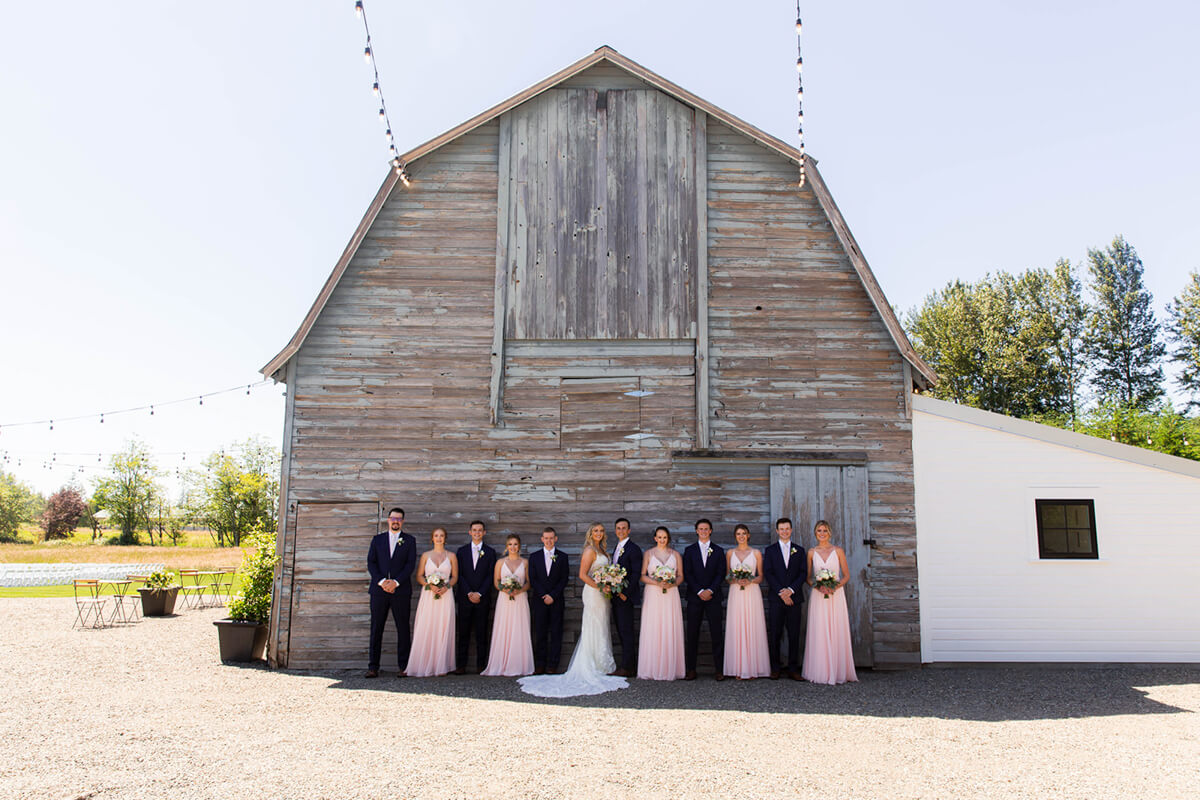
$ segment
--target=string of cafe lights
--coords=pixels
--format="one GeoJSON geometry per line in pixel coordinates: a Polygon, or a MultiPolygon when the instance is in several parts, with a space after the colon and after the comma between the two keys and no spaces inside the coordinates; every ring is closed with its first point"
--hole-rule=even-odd
{"type": "Polygon", "coordinates": [[[385,127],[385,137],[388,146],[389,164],[395,171],[399,179],[406,187],[410,185],[410,178],[405,163],[400,159],[396,148],[390,120],[384,96],[382,91],[376,57],[373,48],[371,35],[363,0],[355,0],[355,13],[362,22],[366,38],[366,45],[364,51],[364,58],[372,70],[374,79],[372,89],[373,94],[380,104],[378,114],[381,122],[385,127]]]}
{"type": "Polygon", "coordinates": [[[254,383],[234,386],[229,388],[162,402],[156,402],[128,408],[64,417],[0,424],[0,434],[9,429],[37,426],[47,426],[52,432],[56,423],[96,420],[103,424],[106,418],[148,411],[148,416],[154,416],[157,409],[188,403],[195,403],[203,407],[205,399],[236,392],[244,392],[249,396],[253,390],[274,384],[272,380],[262,380],[254,383]]]}
{"type": "Polygon", "coordinates": [[[797,59],[796,63],[798,79],[797,100],[798,138],[799,144],[798,148],[800,155],[798,188],[802,189],[806,183],[805,150],[803,132],[803,64],[801,44],[802,25],[799,0],[797,0],[797,9],[795,26],[797,42],[797,59]]]}

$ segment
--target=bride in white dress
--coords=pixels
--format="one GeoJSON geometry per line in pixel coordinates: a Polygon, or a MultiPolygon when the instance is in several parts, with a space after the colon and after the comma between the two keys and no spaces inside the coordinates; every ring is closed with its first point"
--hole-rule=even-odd
{"type": "Polygon", "coordinates": [[[612,652],[610,622],[610,599],[598,588],[593,576],[597,570],[609,564],[606,534],[603,524],[594,523],[589,527],[581,560],[579,578],[585,585],[582,593],[583,612],[580,636],[567,671],[560,675],[531,676],[518,679],[522,690],[532,695],[543,697],[566,697],[597,694],[629,687],[626,679],[609,675],[616,667],[612,652]]]}

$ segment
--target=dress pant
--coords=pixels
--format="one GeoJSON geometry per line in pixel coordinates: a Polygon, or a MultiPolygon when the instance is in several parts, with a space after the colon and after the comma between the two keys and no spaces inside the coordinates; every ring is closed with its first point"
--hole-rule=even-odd
{"type": "Polygon", "coordinates": [[[483,596],[478,604],[472,603],[464,597],[457,605],[458,616],[456,621],[457,631],[457,657],[456,664],[460,667],[466,667],[471,632],[474,631],[476,647],[476,662],[478,671],[482,672],[486,665],[489,653],[490,635],[489,617],[490,605],[490,596],[483,596]]]}
{"type": "Polygon", "coordinates": [[[379,670],[383,636],[389,612],[393,618],[397,633],[398,669],[403,672],[406,668],[411,644],[410,620],[411,586],[407,587],[402,584],[392,594],[381,591],[370,593],[370,618],[369,669],[379,670]]]}
{"type": "Polygon", "coordinates": [[[620,666],[632,674],[636,674],[637,668],[637,638],[634,632],[635,605],[631,599],[622,600],[614,595],[611,601],[612,613],[622,654],[620,666]]]}
{"type": "Polygon", "coordinates": [[[531,612],[531,617],[535,668],[553,672],[558,672],[562,646],[564,618],[564,598],[556,599],[554,603],[546,605],[541,596],[531,596],[529,601],[531,612]]]}
{"type": "Polygon", "coordinates": [[[777,671],[784,667],[781,657],[781,645],[785,630],[788,638],[788,653],[786,669],[792,672],[799,672],[801,668],[801,644],[800,635],[803,607],[802,594],[793,594],[793,605],[788,606],[776,595],[769,596],[767,609],[768,641],[770,653],[771,670],[777,671]]]}
{"type": "Polygon", "coordinates": [[[701,624],[707,619],[709,633],[712,640],[712,649],[716,673],[722,673],[724,663],[724,648],[723,611],[720,595],[716,594],[708,601],[703,600],[694,593],[687,598],[686,616],[685,669],[689,672],[696,671],[701,624]]]}

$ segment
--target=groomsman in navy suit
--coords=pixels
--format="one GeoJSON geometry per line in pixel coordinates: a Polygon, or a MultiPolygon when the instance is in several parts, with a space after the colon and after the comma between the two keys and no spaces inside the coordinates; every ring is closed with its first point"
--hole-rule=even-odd
{"type": "Polygon", "coordinates": [[[497,557],[495,550],[483,542],[486,531],[485,524],[480,520],[470,522],[469,531],[471,542],[459,548],[456,553],[459,570],[459,579],[454,588],[457,605],[457,656],[455,674],[465,674],[471,631],[475,633],[477,664],[477,671],[482,672],[486,665],[489,653],[490,628],[488,619],[493,593],[494,569],[497,557]]]}
{"type": "Polygon", "coordinates": [[[612,563],[625,568],[627,585],[624,591],[613,596],[611,602],[612,615],[615,623],[622,654],[621,663],[612,675],[630,677],[637,673],[637,638],[634,633],[635,608],[641,602],[641,588],[640,575],[642,567],[642,550],[630,537],[630,522],[624,518],[617,518],[614,527],[618,540],[612,556],[612,563]]]}
{"type": "Polygon", "coordinates": [[[711,541],[712,525],[708,519],[699,519],[695,525],[698,541],[688,546],[683,555],[683,569],[686,582],[686,600],[685,680],[695,680],[701,624],[706,619],[711,639],[717,681],[723,680],[724,640],[722,600],[726,574],[726,563],[724,550],[711,541]]]}
{"type": "Polygon", "coordinates": [[[562,645],[565,602],[564,593],[569,577],[569,560],[566,553],[556,550],[557,537],[554,528],[546,527],[541,536],[543,548],[530,554],[528,561],[530,586],[529,601],[531,612],[535,674],[558,673],[562,645]]]}
{"type": "Polygon", "coordinates": [[[389,612],[392,616],[397,632],[397,649],[399,676],[404,677],[410,649],[410,608],[412,588],[412,576],[416,562],[416,551],[414,539],[402,532],[404,513],[402,508],[392,508],[388,515],[388,530],[377,534],[372,539],[367,558],[367,566],[371,581],[369,587],[370,625],[369,663],[365,678],[376,678],[379,673],[383,635],[389,612]]]}
{"type": "Polygon", "coordinates": [[[770,653],[771,679],[779,679],[782,667],[781,644],[785,629],[788,640],[788,660],[786,669],[792,679],[801,680],[801,650],[800,633],[803,604],[802,588],[806,582],[807,574],[806,550],[803,546],[792,541],[792,521],[781,517],[775,524],[778,542],[764,547],[763,562],[764,577],[768,586],[767,601],[768,642],[770,653]]]}

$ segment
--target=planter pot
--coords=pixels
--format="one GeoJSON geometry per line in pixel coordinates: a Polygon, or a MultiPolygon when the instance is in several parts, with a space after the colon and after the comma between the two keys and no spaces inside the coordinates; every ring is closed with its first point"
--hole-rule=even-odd
{"type": "Polygon", "coordinates": [[[155,588],[141,588],[137,590],[141,596],[142,612],[144,617],[159,616],[165,616],[173,614],[179,587],[172,587],[167,589],[155,588]]]}
{"type": "Polygon", "coordinates": [[[213,622],[218,629],[220,656],[222,661],[244,662],[262,660],[265,654],[269,626],[265,624],[222,619],[213,622]]]}

